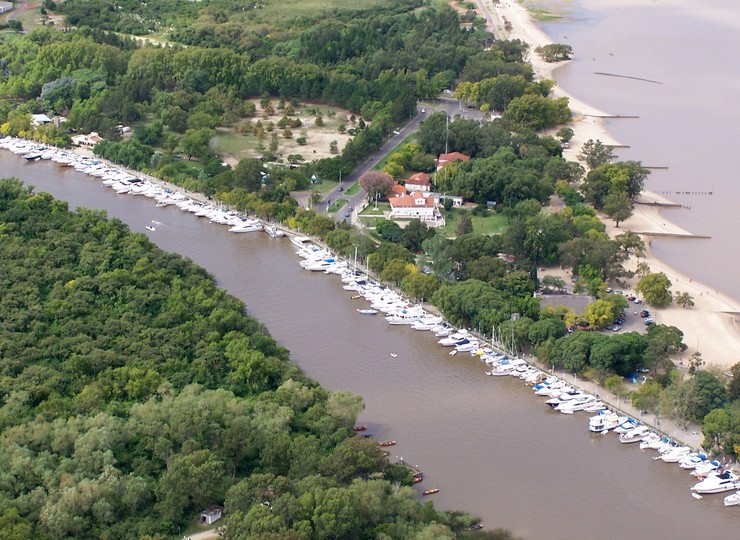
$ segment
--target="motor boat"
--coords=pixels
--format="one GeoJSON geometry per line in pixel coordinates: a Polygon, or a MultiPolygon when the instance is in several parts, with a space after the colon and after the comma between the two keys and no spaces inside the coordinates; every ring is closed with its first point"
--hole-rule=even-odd
{"type": "Polygon", "coordinates": [[[597,400],[592,403],[586,406],[583,410],[584,412],[591,413],[598,412],[602,410],[606,410],[606,404],[601,401],[597,400]]]}
{"type": "Polygon", "coordinates": [[[640,425],[632,429],[621,434],[620,433],[619,442],[625,444],[638,442],[652,431],[648,427],[643,425],[640,425]]]}
{"type": "Polygon", "coordinates": [[[631,430],[640,425],[640,422],[632,418],[628,417],[626,421],[621,425],[616,427],[613,431],[616,433],[622,434],[627,432],[631,430]]]}
{"type": "Polygon", "coordinates": [[[648,449],[653,449],[658,450],[666,444],[670,442],[670,439],[667,437],[662,437],[657,433],[653,432],[644,437],[640,442],[639,446],[641,450],[648,449]]]}
{"type": "Polygon", "coordinates": [[[731,470],[727,470],[723,472],[711,474],[701,481],[691,487],[691,490],[701,494],[721,493],[722,492],[740,488],[740,477],[731,470]]]}
{"type": "Polygon", "coordinates": [[[731,506],[740,505],[740,491],[737,491],[736,493],[729,495],[725,497],[723,502],[724,506],[731,506]]]}
{"type": "Polygon", "coordinates": [[[441,338],[438,343],[443,346],[454,346],[459,340],[467,339],[468,335],[468,331],[463,329],[453,333],[441,338]]]}
{"type": "Polygon", "coordinates": [[[660,456],[655,457],[667,463],[677,463],[683,458],[691,452],[691,448],[687,446],[679,446],[675,447],[669,451],[661,454],[660,456]]]}
{"type": "Polygon", "coordinates": [[[619,415],[615,412],[607,411],[604,413],[598,414],[589,418],[589,431],[596,432],[601,432],[608,431],[615,428],[623,423],[627,417],[619,415]]]}
{"type": "Polygon", "coordinates": [[[694,469],[690,471],[690,474],[697,477],[704,477],[711,473],[719,468],[720,464],[718,461],[714,460],[711,461],[707,460],[697,465],[694,469]]]}
{"type": "Polygon", "coordinates": [[[680,468],[687,469],[693,469],[707,459],[707,455],[702,453],[697,453],[693,452],[682,456],[678,463],[680,468]]]}
{"type": "Polygon", "coordinates": [[[583,394],[582,390],[571,387],[567,387],[561,392],[556,394],[553,398],[546,401],[546,404],[553,408],[557,408],[561,404],[565,402],[575,398],[583,394]]]}
{"type": "Polygon", "coordinates": [[[582,394],[572,399],[565,401],[555,407],[556,410],[565,414],[572,414],[575,412],[582,410],[589,405],[597,401],[594,395],[588,394],[582,394]]]}

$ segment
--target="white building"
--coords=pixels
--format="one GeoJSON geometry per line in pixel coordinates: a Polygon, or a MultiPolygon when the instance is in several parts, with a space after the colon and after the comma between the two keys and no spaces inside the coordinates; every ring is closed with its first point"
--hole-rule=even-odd
{"type": "Polygon", "coordinates": [[[10,11],[14,8],[14,4],[10,2],[0,2],[0,14],[2,14],[10,11]]]}
{"type": "Polygon", "coordinates": [[[418,219],[430,226],[440,226],[444,225],[444,219],[437,207],[437,203],[436,198],[420,191],[416,191],[406,195],[402,195],[395,197],[389,199],[391,210],[389,216],[390,219],[418,219]]]}
{"type": "Polygon", "coordinates": [[[73,144],[79,146],[90,147],[94,147],[98,143],[104,140],[97,132],[92,132],[87,135],[82,134],[80,135],[76,135],[71,138],[73,144]]]}
{"type": "Polygon", "coordinates": [[[219,520],[223,516],[223,512],[222,508],[218,507],[213,507],[201,513],[200,522],[209,525],[219,520]]]}
{"type": "Polygon", "coordinates": [[[32,114],[32,125],[34,126],[38,126],[50,123],[53,121],[45,114],[32,114]]]}

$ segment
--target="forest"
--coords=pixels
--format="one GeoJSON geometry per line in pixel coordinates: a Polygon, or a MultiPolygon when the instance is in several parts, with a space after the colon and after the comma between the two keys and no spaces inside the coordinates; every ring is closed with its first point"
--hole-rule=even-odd
{"type": "MultiPolygon", "coordinates": [[[[104,212],[81,209],[73,212],[46,193],[35,193],[13,178],[0,181],[0,381],[2,387],[0,407],[0,486],[2,538],[168,538],[192,523],[195,515],[213,505],[225,506],[227,538],[477,538],[476,518],[466,514],[437,512],[431,502],[420,506],[407,468],[389,462],[376,440],[357,437],[352,427],[363,406],[360,397],[343,391],[331,393],[305,377],[259,323],[247,316],[244,304],[217,288],[208,273],[179,256],[165,253],[119,221],[108,219],[104,212]]],[[[509,538],[508,533],[500,531],[489,538],[509,538]]]]}

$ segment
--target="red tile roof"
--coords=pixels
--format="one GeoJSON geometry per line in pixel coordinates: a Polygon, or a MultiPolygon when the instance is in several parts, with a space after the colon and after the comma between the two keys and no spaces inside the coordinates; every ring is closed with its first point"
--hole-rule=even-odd
{"type": "Polygon", "coordinates": [[[425,186],[430,184],[430,177],[427,173],[421,172],[420,173],[416,173],[410,176],[406,182],[407,186],[409,184],[425,186]]]}
{"type": "Polygon", "coordinates": [[[422,207],[431,208],[435,206],[435,201],[433,196],[429,196],[423,192],[417,191],[410,194],[397,197],[389,201],[391,206],[395,208],[404,207],[408,208],[417,207],[422,207]]]}
{"type": "Polygon", "coordinates": [[[470,157],[459,152],[451,152],[453,153],[441,154],[438,159],[437,163],[439,167],[444,166],[445,164],[457,161],[466,161],[470,160],[470,157]]]}

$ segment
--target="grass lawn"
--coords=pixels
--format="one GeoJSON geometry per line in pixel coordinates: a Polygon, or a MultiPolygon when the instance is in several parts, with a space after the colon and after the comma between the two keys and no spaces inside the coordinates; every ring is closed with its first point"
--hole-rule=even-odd
{"type": "Polygon", "coordinates": [[[408,143],[415,141],[416,135],[414,132],[401,141],[398,145],[371,169],[374,170],[381,170],[384,168],[387,161],[393,153],[402,146],[408,143]]]}
{"type": "MultiPolygon", "coordinates": [[[[504,233],[508,226],[508,221],[505,216],[495,213],[491,213],[486,217],[471,215],[474,233],[488,235],[504,233]]],[[[455,236],[455,232],[463,212],[470,212],[470,210],[460,209],[455,209],[449,212],[444,211],[446,224],[438,230],[447,236],[455,236]]]]}
{"type": "Polygon", "coordinates": [[[217,134],[211,142],[213,148],[217,149],[219,153],[227,154],[233,156],[237,162],[245,157],[254,157],[258,153],[256,150],[257,139],[251,140],[237,133],[231,128],[217,128],[217,134]]]}
{"type": "Polygon", "coordinates": [[[343,198],[340,198],[332,203],[328,210],[330,214],[338,211],[347,204],[347,200],[343,198]]]}
{"type": "Polygon", "coordinates": [[[359,184],[360,183],[355,183],[346,190],[346,194],[349,195],[353,195],[358,192],[361,188],[359,184]]]}

